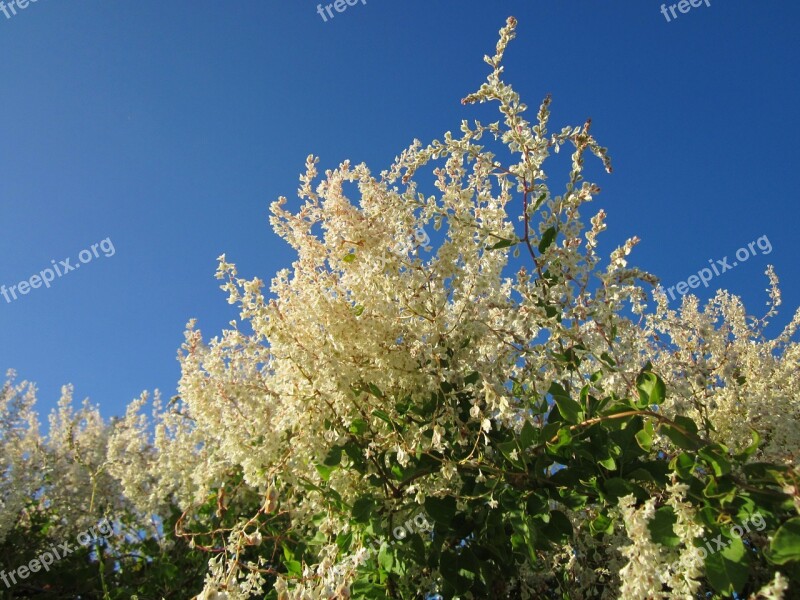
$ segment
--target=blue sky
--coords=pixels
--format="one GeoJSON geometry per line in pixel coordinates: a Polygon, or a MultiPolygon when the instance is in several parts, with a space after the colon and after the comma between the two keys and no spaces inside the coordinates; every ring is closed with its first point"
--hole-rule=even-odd
{"type": "Polygon", "coordinates": [[[427,142],[486,111],[460,106],[460,98],[479,87],[488,72],[482,56],[493,51],[497,32],[509,14],[519,18],[518,37],[507,51],[506,77],[534,110],[546,93],[553,93],[551,129],[593,118],[593,134],[610,150],[616,171],[606,176],[593,160],[588,173],[603,189],[594,207],[607,209],[609,230],[600,240],[605,254],[632,234],[643,239],[631,260],[673,285],[727,255],[766,234],[772,249],[713,279],[701,298],[720,286],[744,297],[752,313],[763,314],[766,264],[773,263],[782,281],[784,308],[777,322],[783,325],[800,302],[796,239],[798,193],[793,183],[800,127],[795,108],[800,105],[798,22],[800,7],[796,2],[713,0],[667,22],[656,0],[507,0],[366,0],[324,21],[311,1],[188,2],[39,0],[7,18],[0,12],[0,284],[11,286],[68,257],[74,265],[80,251],[109,238],[115,252],[107,258],[101,249],[88,263],[8,303],[0,295],[0,367],[39,384],[42,413],[54,406],[61,384],[73,383],[76,397],[99,403],[105,416],[122,413],[125,405],[142,391],[160,388],[166,397],[174,394],[179,372],[176,356],[187,320],[195,316],[207,337],[218,333],[236,314],[214,276],[216,257],[225,252],[244,276],[268,280],[294,257],[268,225],[268,204],[282,194],[293,200],[306,155],[320,155],[323,169],[348,158],[380,171],[415,137],[427,142]]]}

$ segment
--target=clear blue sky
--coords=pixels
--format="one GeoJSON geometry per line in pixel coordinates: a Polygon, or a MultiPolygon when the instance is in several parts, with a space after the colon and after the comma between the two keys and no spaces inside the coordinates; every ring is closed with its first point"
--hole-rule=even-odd
{"type": "Polygon", "coordinates": [[[323,169],[349,157],[379,172],[415,137],[427,141],[479,114],[458,101],[481,84],[488,72],[482,56],[493,51],[497,32],[509,14],[519,18],[518,38],[507,51],[506,76],[534,109],[546,93],[553,93],[552,129],[593,117],[593,132],[610,150],[616,172],[607,176],[592,162],[591,173],[604,190],[595,203],[610,214],[601,249],[605,254],[631,234],[643,239],[632,260],[672,285],[720,258],[766,234],[774,251],[757,255],[710,282],[744,296],[752,312],[763,313],[766,264],[773,263],[784,285],[784,324],[800,301],[797,241],[798,193],[794,180],[800,135],[799,3],[787,1],[714,0],[666,22],[657,0],[366,0],[323,22],[313,1],[110,1],[40,0],[8,18],[0,14],[0,284],[14,285],[69,256],[74,265],[80,251],[109,237],[116,254],[98,258],[9,303],[0,296],[0,370],[11,368],[40,386],[40,408],[45,413],[55,404],[61,384],[74,383],[78,400],[88,396],[110,417],[146,388],[173,395],[179,374],[176,358],[186,320],[196,316],[206,336],[215,335],[236,315],[213,276],[217,257],[224,252],[244,276],[268,279],[294,258],[268,226],[268,204],[282,194],[293,200],[306,155],[321,155],[323,169]]]}

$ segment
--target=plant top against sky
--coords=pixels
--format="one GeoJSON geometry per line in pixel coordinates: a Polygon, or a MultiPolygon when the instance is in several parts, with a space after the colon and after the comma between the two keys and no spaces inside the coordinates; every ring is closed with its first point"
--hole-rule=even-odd
{"type": "MultiPolygon", "coordinates": [[[[748,316],[739,298],[720,290],[702,309],[693,295],[672,311],[654,276],[627,264],[635,236],[603,258],[597,248],[607,214],[600,208],[585,223],[582,214],[600,189],[582,177],[587,152],[611,171],[610,159],[585,124],[548,133],[550,97],[541,102],[533,124],[524,118],[527,107],[502,77],[505,48],[515,35],[516,20],[510,17],[501,31],[487,81],[462,103],[496,103],[503,118],[494,123],[468,123],[425,146],[416,140],[376,177],[364,164],[342,163],[318,181],[317,158],[308,156],[295,212],[283,196],[271,205],[273,230],[297,252],[297,260],[273,278],[267,295],[262,280],[240,278],[236,266],[221,255],[217,275],[241,319],[207,342],[191,320],[181,350],[179,396],[145,418],[146,395],[129,405],[126,416],[107,425],[88,406],[73,414],[67,393],[46,445],[40,441],[30,395],[8,383],[2,434],[6,469],[18,478],[5,490],[0,532],[8,543],[50,529],[30,522],[86,524],[110,511],[133,531],[152,531],[153,537],[113,555],[113,538],[94,551],[109,556],[157,556],[158,593],[209,563],[200,599],[418,598],[611,599],[739,597],[788,600],[787,588],[800,582],[800,495],[796,470],[800,453],[800,347],[795,340],[800,313],[772,340],[763,331],[781,303],[776,274],[769,268],[769,310],[762,319],[748,316]],[[572,150],[565,189],[557,195],[548,181],[543,163],[565,148],[572,150]],[[67,501],[83,492],[91,498],[89,514],[67,501]],[[430,173],[436,192],[421,192],[430,173]]],[[[136,581],[156,567],[143,563],[136,569],[99,570],[107,599],[109,579],[136,581]]]]}

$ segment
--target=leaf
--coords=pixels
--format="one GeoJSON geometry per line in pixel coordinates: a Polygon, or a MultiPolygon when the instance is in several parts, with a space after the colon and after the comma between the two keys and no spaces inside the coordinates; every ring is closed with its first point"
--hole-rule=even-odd
{"type": "Polygon", "coordinates": [[[371,414],[376,417],[382,420],[388,424],[394,427],[394,423],[389,415],[384,411],[378,409],[374,409],[371,414]]]}
{"type": "Polygon", "coordinates": [[[788,562],[800,560],[800,517],[795,517],[785,522],[777,531],[770,545],[767,557],[771,562],[780,565],[786,564],[788,562]]]}
{"type": "Polygon", "coordinates": [[[723,505],[732,501],[736,496],[737,491],[732,481],[728,478],[724,478],[718,479],[710,476],[708,482],[703,491],[703,496],[707,498],[717,498],[722,499],[721,502],[723,505]]]}
{"type": "Polygon", "coordinates": [[[557,438],[555,442],[547,441],[547,448],[552,452],[557,452],[561,448],[568,445],[572,442],[572,436],[568,428],[562,428],[557,430],[557,438]]]}
{"type": "Polygon", "coordinates": [[[590,530],[593,535],[596,535],[602,533],[611,534],[613,531],[613,525],[614,521],[606,515],[600,512],[590,523],[590,530]]]}
{"type": "Polygon", "coordinates": [[[588,500],[588,496],[571,490],[559,490],[560,501],[563,505],[572,510],[578,510],[583,509],[586,505],[588,500]]]}
{"type": "Polygon", "coordinates": [[[302,573],[302,566],[300,562],[293,560],[283,562],[288,574],[297,576],[298,578],[302,573]]]}
{"type": "Polygon", "coordinates": [[[411,407],[411,401],[410,396],[406,396],[403,400],[398,402],[395,406],[396,411],[400,416],[404,415],[408,412],[411,407]]]}
{"type": "Polygon", "coordinates": [[[777,483],[782,478],[782,474],[787,472],[789,468],[788,466],[759,462],[752,463],[749,463],[742,466],[742,471],[751,478],[755,478],[766,479],[777,483]]]}
{"type": "Polygon", "coordinates": [[[526,515],[524,511],[519,511],[515,510],[508,513],[507,517],[509,522],[513,528],[514,532],[511,537],[512,547],[517,550],[526,554],[529,561],[533,564],[537,563],[536,548],[536,528],[531,518],[526,515]]]}
{"type": "Polygon", "coordinates": [[[353,535],[352,531],[345,533],[340,533],[336,539],[336,543],[340,551],[347,552],[349,549],[352,542],[353,535]]]}
{"type": "Polygon", "coordinates": [[[660,427],[660,431],[670,439],[677,447],[687,450],[697,450],[702,446],[702,442],[697,438],[697,427],[691,419],[681,416],[676,416],[674,420],[676,427],[671,425],[663,424],[660,427]]]}
{"type": "Polygon", "coordinates": [[[355,253],[347,253],[342,259],[345,263],[350,263],[354,261],[356,257],[355,253]]]}
{"type": "Polygon", "coordinates": [[[377,397],[382,398],[384,397],[383,392],[375,385],[371,383],[368,386],[369,393],[377,397]]]}
{"type": "Polygon", "coordinates": [[[552,395],[560,413],[568,422],[575,424],[580,423],[584,417],[583,411],[578,403],[570,397],[558,382],[552,382],[550,387],[548,393],[552,395]]]}
{"type": "Polygon", "coordinates": [[[573,537],[573,530],[572,525],[567,516],[562,511],[552,511],[549,515],[549,522],[542,526],[541,529],[547,539],[557,544],[562,544],[573,537]]]}
{"type": "Polygon", "coordinates": [[[360,498],[354,503],[351,514],[354,520],[359,523],[367,523],[369,520],[375,506],[375,502],[370,498],[360,498]]]}
{"type": "Polygon", "coordinates": [[[639,392],[640,400],[640,407],[645,408],[652,405],[660,405],[664,401],[666,394],[666,386],[662,379],[657,375],[651,372],[642,372],[637,379],[637,388],[639,392]]]}
{"type": "Polygon", "coordinates": [[[547,305],[545,308],[545,313],[547,318],[552,318],[558,316],[558,320],[561,320],[558,307],[551,305],[547,305]]]}
{"type": "Polygon", "coordinates": [[[404,549],[408,549],[412,559],[418,563],[422,563],[426,560],[425,544],[420,534],[414,533],[404,540],[404,549]]]}
{"type": "Polygon", "coordinates": [[[451,586],[458,593],[462,593],[470,589],[470,581],[461,575],[460,558],[456,553],[448,549],[441,553],[439,568],[441,575],[445,582],[451,586]]]}
{"type": "Polygon", "coordinates": [[[751,456],[755,453],[759,446],[761,441],[761,437],[757,430],[751,428],[752,436],[752,441],[745,450],[741,453],[734,456],[737,461],[743,461],[751,456]]]}
{"type": "Polygon", "coordinates": [[[354,307],[354,313],[356,317],[361,316],[366,308],[362,305],[357,305],[355,306],[354,307]]]}
{"type": "Polygon", "coordinates": [[[478,372],[474,371],[468,375],[464,378],[464,383],[467,385],[474,384],[478,382],[480,378],[480,374],[478,372]]]}
{"type": "Polygon", "coordinates": [[[334,467],[339,465],[341,461],[342,451],[342,446],[335,446],[330,449],[326,457],[323,462],[324,466],[334,467]]]}
{"type": "Polygon", "coordinates": [[[530,422],[526,420],[522,428],[519,439],[521,448],[522,450],[526,450],[534,444],[538,438],[538,431],[530,422]]]}
{"type": "Polygon", "coordinates": [[[698,428],[695,422],[690,418],[682,415],[674,416],[674,422],[678,425],[683,429],[689,432],[694,435],[697,435],[698,428]]]}
{"type": "Polygon", "coordinates": [[[600,356],[600,359],[613,369],[615,366],[616,368],[616,363],[614,360],[607,352],[603,352],[600,356]]]}
{"type": "Polygon", "coordinates": [[[391,550],[388,544],[383,544],[380,549],[378,555],[378,562],[381,567],[387,572],[391,572],[394,562],[394,554],[391,550]]]}
{"type": "Polygon", "coordinates": [[[680,538],[674,531],[673,527],[677,522],[677,516],[671,506],[664,506],[655,511],[654,517],[648,523],[648,527],[653,541],[668,547],[677,547],[681,542],[680,538]]]}
{"type": "Polygon", "coordinates": [[[442,498],[430,497],[426,498],[424,504],[426,512],[435,522],[443,525],[449,527],[456,513],[456,502],[455,498],[449,496],[442,498]]]}
{"type": "Polygon", "coordinates": [[[597,461],[601,466],[610,471],[614,471],[618,468],[615,459],[612,457],[608,457],[597,461]]]}
{"type": "Polygon", "coordinates": [[[366,432],[368,427],[366,421],[360,418],[355,418],[351,423],[349,430],[352,434],[360,435],[366,432]]]}
{"type": "MultiPolygon", "coordinates": [[[[352,597],[367,600],[383,600],[385,597],[385,585],[370,580],[367,575],[363,575],[354,581],[351,590],[352,597]]],[[[276,594],[275,600],[279,600],[276,594]]],[[[266,600],[272,600],[269,596],[266,600]]]]}
{"type": "Polygon", "coordinates": [[[516,241],[505,239],[501,239],[500,241],[487,248],[489,250],[493,250],[505,248],[509,247],[517,243],[516,241]]]}
{"type": "Polygon", "coordinates": [[[731,471],[731,464],[718,445],[710,445],[699,450],[698,454],[708,465],[712,467],[714,474],[718,477],[724,476],[731,471]]]}
{"type": "Polygon", "coordinates": [[[707,579],[717,592],[724,594],[730,594],[741,591],[749,576],[749,561],[745,547],[741,539],[737,537],[732,540],[730,545],[718,552],[709,553],[705,560],[706,572],[707,579]]]}
{"type": "Polygon", "coordinates": [[[323,465],[317,464],[315,467],[321,477],[324,481],[328,481],[331,475],[338,467],[335,466],[331,467],[323,465]]]}
{"type": "Polygon", "coordinates": [[[651,449],[653,441],[653,436],[651,432],[647,430],[647,426],[636,433],[635,438],[638,444],[645,452],[649,452],[651,449]]]}
{"type": "Polygon", "coordinates": [[[650,495],[640,486],[620,477],[614,477],[608,479],[603,482],[603,486],[608,496],[612,499],[620,498],[629,494],[633,494],[638,500],[646,500],[650,495]]]}
{"type": "Polygon", "coordinates": [[[674,471],[683,479],[688,478],[691,474],[695,467],[695,460],[687,452],[682,452],[682,453],[674,457],[669,464],[670,469],[674,471]]]}
{"type": "MultiPolygon", "coordinates": [[[[547,192],[542,192],[542,193],[537,199],[535,203],[530,210],[531,214],[532,213],[538,209],[547,197],[547,192]]],[[[556,152],[558,147],[559,146],[556,146],[556,152]]]]}
{"type": "Polygon", "coordinates": [[[551,227],[546,230],[542,236],[539,244],[538,249],[540,253],[544,253],[547,248],[552,244],[556,237],[557,233],[555,227],[551,227]]]}

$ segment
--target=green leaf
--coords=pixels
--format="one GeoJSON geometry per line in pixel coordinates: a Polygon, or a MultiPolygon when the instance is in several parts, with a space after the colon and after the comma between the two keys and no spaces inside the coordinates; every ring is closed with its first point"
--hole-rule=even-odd
{"type": "Polygon", "coordinates": [[[718,479],[714,477],[709,477],[708,482],[703,491],[704,498],[719,498],[723,505],[728,502],[731,502],[735,498],[737,490],[732,481],[728,478],[722,478],[718,479]]]}
{"type": "Polygon", "coordinates": [[[613,531],[613,525],[614,521],[606,515],[600,512],[590,523],[590,530],[593,535],[597,535],[601,533],[611,534],[613,531]]]}
{"type": "Polygon", "coordinates": [[[330,449],[326,457],[323,462],[324,466],[334,467],[339,465],[341,461],[342,451],[342,446],[335,446],[330,449]]]}
{"type": "Polygon", "coordinates": [[[474,371],[468,375],[464,378],[464,383],[467,385],[474,384],[478,382],[480,378],[480,373],[474,371]]]}
{"type": "Polygon", "coordinates": [[[411,407],[411,401],[410,396],[406,396],[403,400],[398,402],[395,406],[396,411],[400,416],[404,415],[408,412],[411,407]]]}
{"type": "Polygon", "coordinates": [[[302,566],[300,562],[293,560],[283,562],[288,574],[300,577],[302,573],[302,566]]]}
{"type": "Polygon", "coordinates": [[[357,305],[355,306],[354,307],[354,313],[356,317],[361,316],[366,308],[362,305],[357,305]]]}
{"type": "Polygon", "coordinates": [[[557,316],[558,315],[559,316],[558,320],[560,321],[559,308],[555,306],[551,305],[547,305],[545,308],[545,313],[547,317],[548,318],[552,318],[557,316]]]}
{"type": "Polygon", "coordinates": [[[615,471],[617,468],[617,463],[613,457],[608,457],[597,461],[601,466],[610,471],[615,471]]]}
{"type": "Polygon", "coordinates": [[[612,357],[606,352],[602,352],[604,353],[601,353],[600,358],[606,365],[613,368],[616,367],[616,363],[612,357]]]}
{"type": "Polygon", "coordinates": [[[572,442],[572,436],[568,428],[560,428],[557,432],[557,438],[555,442],[547,442],[547,447],[549,451],[553,452],[557,452],[561,448],[568,445],[572,442]]]}
{"type": "Polygon", "coordinates": [[[603,483],[606,493],[611,499],[619,498],[631,494],[640,500],[646,500],[650,495],[640,486],[620,477],[614,477],[606,480],[603,483]]]}
{"type": "Polygon", "coordinates": [[[516,241],[505,239],[501,239],[500,241],[487,248],[489,250],[493,250],[505,248],[509,247],[517,243],[516,241]]]}
{"type": "Polygon", "coordinates": [[[702,446],[702,442],[697,438],[697,427],[691,419],[681,416],[677,416],[674,420],[677,427],[671,425],[663,424],[660,427],[660,431],[665,435],[679,448],[687,450],[697,450],[702,446]]]}
{"type": "MultiPolygon", "coordinates": [[[[354,581],[351,589],[352,597],[367,600],[383,600],[386,596],[385,586],[369,579],[368,575],[363,575],[354,581]]],[[[271,600],[268,596],[267,600],[271,600]]],[[[275,600],[278,600],[276,595],[275,600]]]]}
{"type": "Polygon", "coordinates": [[[683,480],[690,476],[696,465],[695,460],[692,456],[685,452],[682,452],[671,460],[669,464],[670,469],[676,472],[683,480]]]}
{"type": "Polygon", "coordinates": [[[377,397],[382,398],[384,397],[383,392],[375,385],[371,383],[368,386],[369,393],[377,397]]]}
{"type": "Polygon", "coordinates": [[[361,435],[367,431],[368,427],[367,422],[360,418],[355,418],[351,423],[349,430],[352,434],[361,435]]]}
{"type": "Polygon", "coordinates": [[[779,527],[770,545],[767,557],[771,562],[780,565],[786,564],[788,562],[800,560],[800,517],[795,517],[787,521],[779,527]]]}
{"type": "Polygon", "coordinates": [[[537,199],[534,205],[530,208],[531,213],[532,213],[538,209],[547,197],[547,192],[542,192],[542,193],[537,199]]]}
{"type": "Polygon", "coordinates": [[[378,555],[378,562],[381,567],[388,573],[392,572],[392,568],[394,563],[394,554],[388,544],[381,545],[378,555]]]}
{"type": "Polygon", "coordinates": [[[524,511],[510,511],[507,516],[508,522],[512,525],[514,532],[511,537],[512,547],[526,555],[529,561],[533,564],[537,563],[536,548],[536,528],[531,518],[526,515],[524,511]]]}
{"type": "Polygon", "coordinates": [[[331,475],[338,467],[334,466],[332,467],[318,464],[314,466],[324,481],[328,481],[331,475]]]}
{"type": "Polygon", "coordinates": [[[341,533],[337,535],[336,542],[337,546],[339,547],[340,551],[347,552],[349,549],[352,542],[353,535],[352,531],[345,533],[341,533]]]}
{"type": "Polygon", "coordinates": [[[639,392],[640,400],[640,408],[645,408],[652,405],[660,405],[664,401],[666,394],[666,386],[662,379],[652,372],[642,372],[637,379],[637,388],[639,392]]]}
{"type": "Polygon", "coordinates": [[[652,424],[648,421],[643,429],[637,432],[635,436],[637,443],[645,452],[650,452],[652,446],[653,440],[652,429],[652,424]],[[650,425],[649,432],[647,425],[650,425]]]}
{"type": "Polygon", "coordinates": [[[769,480],[777,483],[789,469],[787,466],[760,462],[752,462],[742,466],[742,471],[747,474],[749,478],[756,478],[769,480]]]}
{"type": "Polygon", "coordinates": [[[519,439],[522,450],[525,450],[531,447],[538,439],[538,429],[533,426],[530,422],[526,420],[522,428],[519,439]]]}
{"type": "Polygon", "coordinates": [[[698,428],[696,424],[691,418],[680,415],[676,415],[673,420],[678,426],[696,436],[698,432],[698,428]]]}
{"type": "Polygon", "coordinates": [[[573,537],[573,530],[572,525],[567,516],[562,511],[552,511],[549,515],[549,520],[541,529],[547,539],[557,544],[562,544],[573,537]]]}
{"type": "Polygon", "coordinates": [[[456,501],[454,497],[449,496],[442,498],[430,497],[426,498],[424,504],[426,512],[435,522],[443,525],[449,527],[456,513],[456,501]]]}
{"type": "Polygon", "coordinates": [[[699,450],[698,454],[708,465],[712,467],[714,474],[718,477],[724,476],[731,471],[731,464],[719,446],[720,445],[716,445],[707,446],[699,450]]]}
{"type": "Polygon", "coordinates": [[[556,237],[557,233],[555,228],[551,226],[551,227],[546,230],[542,236],[538,248],[539,252],[541,253],[545,252],[548,247],[552,244],[556,237]]]}
{"type": "Polygon", "coordinates": [[[563,505],[572,510],[579,510],[585,507],[588,500],[588,496],[571,490],[562,489],[564,490],[559,490],[560,501],[563,505]]]}
{"type": "Polygon", "coordinates": [[[681,541],[679,537],[674,531],[673,527],[677,522],[677,518],[672,507],[668,506],[664,506],[655,511],[655,515],[648,523],[648,527],[653,541],[668,547],[677,547],[681,541]]]}
{"type": "Polygon", "coordinates": [[[360,498],[354,503],[351,514],[354,520],[359,523],[368,523],[370,518],[375,507],[375,502],[370,498],[360,498]]]}
{"type": "Polygon", "coordinates": [[[718,552],[709,553],[705,560],[706,572],[707,579],[714,589],[721,594],[731,594],[742,590],[749,576],[749,561],[746,549],[741,539],[737,537],[732,540],[729,546],[718,552]]]}
{"type": "Polygon", "coordinates": [[[737,461],[744,461],[755,453],[759,446],[761,441],[761,437],[757,430],[751,428],[752,436],[752,441],[745,450],[741,453],[734,456],[737,461]]]}
{"type": "Polygon", "coordinates": [[[582,422],[584,417],[584,413],[580,405],[568,395],[561,385],[556,382],[552,382],[548,392],[553,398],[561,415],[569,422],[575,424],[582,422]]]}
{"type": "Polygon", "coordinates": [[[440,558],[440,572],[445,582],[451,586],[458,593],[469,591],[471,581],[462,575],[462,558],[450,549],[443,551],[440,558]]]}
{"type": "Polygon", "coordinates": [[[404,540],[404,550],[408,550],[413,560],[418,563],[422,563],[426,560],[425,544],[422,537],[418,533],[414,533],[404,540]]]}
{"type": "Polygon", "coordinates": [[[355,253],[353,252],[354,253],[349,253],[345,255],[342,259],[345,263],[350,263],[354,261],[356,257],[355,253]]]}
{"type": "Polygon", "coordinates": [[[376,417],[382,420],[388,424],[394,427],[394,423],[389,415],[384,411],[378,409],[374,409],[371,414],[376,417]]]}

